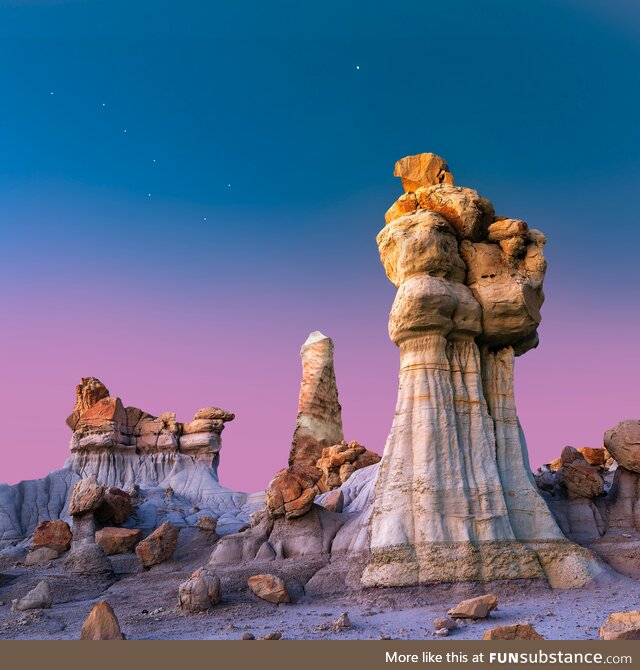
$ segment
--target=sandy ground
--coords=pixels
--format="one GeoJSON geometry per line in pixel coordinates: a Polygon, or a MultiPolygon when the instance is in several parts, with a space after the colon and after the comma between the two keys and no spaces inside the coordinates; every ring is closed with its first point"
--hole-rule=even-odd
{"type": "MultiPolygon", "coordinates": [[[[464,598],[490,592],[499,596],[500,606],[488,619],[476,622],[461,622],[448,639],[480,639],[484,631],[493,626],[529,622],[547,639],[597,639],[599,628],[611,612],[640,608],[640,583],[623,577],[606,585],[583,590],[560,591],[532,582],[509,582],[486,584],[456,584],[406,589],[384,589],[349,592],[341,596],[311,597],[293,587],[295,603],[277,606],[259,600],[244,588],[226,585],[223,577],[223,602],[205,614],[183,614],[177,606],[178,585],[187,579],[193,570],[206,562],[211,550],[211,544],[194,535],[181,544],[174,560],[145,572],[123,575],[115,582],[69,576],[62,568],[63,558],[54,561],[47,566],[27,568],[19,564],[0,565],[0,639],[78,639],[82,623],[94,604],[105,597],[113,607],[128,639],[240,639],[243,633],[252,633],[256,638],[280,630],[283,639],[434,639],[433,621],[464,598]],[[11,600],[23,596],[42,579],[48,580],[55,603],[50,610],[11,612],[11,600]],[[338,632],[332,630],[332,622],[346,610],[354,627],[338,632]]],[[[119,558],[123,565],[135,566],[134,555],[119,558]]],[[[269,570],[267,562],[252,573],[269,570]]]]}

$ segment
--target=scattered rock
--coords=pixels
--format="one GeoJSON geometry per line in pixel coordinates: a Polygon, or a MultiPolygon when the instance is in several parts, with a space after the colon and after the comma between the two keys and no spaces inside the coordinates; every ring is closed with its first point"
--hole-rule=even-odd
{"type": "Polygon", "coordinates": [[[186,611],[195,612],[205,611],[220,602],[221,598],[221,588],[220,579],[214,574],[206,568],[198,568],[191,576],[188,580],[180,585],[179,590],[179,604],[181,609],[186,611]]]}
{"type": "Polygon", "coordinates": [[[249,632],[246,632],[242,634],[241,639],[242,640],[255,640],[255,635],[249,632]]]}
{"type": "Polygon", "coordinates": [[[281,636],[283,635],[281,631],[276,631],[267,634],[257,639],[262,640],[279,640],[283,637],[281,636]]]}
{"type": "Polygon", "coordinates": [[[179,529],[169,521],[165,521],[161,526],[156,529],[153,533],[143,540],[137,545],[135,550],[139,560],[142,565],[147,568],[165,561],[171,559],[177,546],[179,533],[179,529]]]}
{"type": "Polygon", "coordinates": [[[275,604],[284,603],[290,603],[291,601],[289,594],[284,581],[281,578],[271,574],[260,574],[250,577],[247,581],[249,588],[255,595],[264,600],[275,604]]]}
{"type": "Polygon", "coordinates": [[[563,465],[562,472],[563,480],[571,499],[584,498],[592,498],[601,495],[604,491],[604,480],[597,467],[589,465],[583,457],[579,454],[579,458],[574,459],[570,463],[563,465]]]}
{"type": "Polygon", "coordinates": [[[602,640],[640,640],[640,610],[632,610],[634,611],[612,613],[608,618],[604,625],[599,630],[599,635],[602,640]]]}
{"type": "Polygon", "coordinates": [[[295,464],[279,471],[268,485],[265,495],[266,504],[270,514],[274,518],[282,516],[288,519],[299,517],[309,512],[319,491],[317,484],[323,474],[318,469],[312,466],[295,464]]]}
{"type": "Polygon", "coordinates": [[[540,640],[545,639],[529,624],[513,624],[515,625],[498,626],[491,628],[483,633],[482,640],[540,640]]]}
{"type": "Polygon", "coordinates": [[[36,549],[40,547],[44,547],[55,550],[59,553],[66,551],[70,548],[72,539],[72,534],[68,524],[64,520],[58,519],[56,520],[46,520],[39,523],[34,532],[33,544],[33,548],[36,549]]]}
{"type": "Polygon", "coordinates": [[[72,492],[69,504],[69,514],[72,516],[78,516],[86,513],[95,511],[100,505],[103,499],[105,487],[98,483],[95,475],[91,475],[77,483],[72,492]]]}
{"type": "Polygon", "coordinates": [[[124,636],[122,632],[117,618],[111,606],[105,599],[96,604],[84,622],[81,631],[80,640],[123,640],[124,636]]]}
{"type": "Polygon", "coordinates": [[[394,171],[394,175],[401,178],[403,187],[406,192],[414,192],[419,188],[441,183],[452,184],[455,182],[452,174],[449,170],[446,161],[442,158],[430,152],[415,155],[407,156],[398,160],[395,165],[394,171]]]}
{"type": "Polygon", "coordinates": [[[96,542],[103,550],[107,556],[127,553],[133,551],[134,547],[140,540],[142,536],[142,531],[137,529],[129,529],[114,527],[106,527],[96,532],[95,537],[96,542]]]}
{"type": "Polygon", "coordinates": [[[352,624],[350,620],[349,616],[347,612],[343,612],[332,624],[332,628],[334,632],[339,632],[343,630],[352,628],[352,624]]]}
{"type": "Polygon", "coordinates": [[[22,598],[13,602],[12,609],[19,611],[38,609],[47,609],[51,608],[53,601],[52,595],[47,581],[40,581],[36,587],[29,592],[22,598]]]}
{"type": "Polygon", "coordinates": [[[46,547],[40,547],[29,552],[25,558],[24,562],[26,566],[42,565],[58,558],[59,554],[57,550],[46,547]]]}
{"type": "Polygon", "coordinates": [[[434,620],[434,628],[436,631],[440,629],[445,628],[448,630],[452,630],[457,627],[457,623],[453,619],[446,617],[439,617],[434,620]]]}
{"type": "Polygon", "coordinates": [[[457,606],[447,612],[451,617],[465,619],[482,619],[487,617],[498,605],[498,598],[494,595],[489,594],[461,601],[457,606]]]}
{"type": "Polygon", "coordinates": [[[443,628],[436,629],[435,634],[440,637],[447,637],[449,634],[449,629],[445,627],[441,627],[443,628]]]}

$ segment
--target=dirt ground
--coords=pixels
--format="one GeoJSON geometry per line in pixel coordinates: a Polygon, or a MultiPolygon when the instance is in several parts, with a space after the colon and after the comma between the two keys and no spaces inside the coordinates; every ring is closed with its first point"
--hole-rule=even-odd
{"type": "MultiPolygon", "coordinates": [[[[112,606],[128,639],[240,639],[245,632],[257,637],[280,630],[283,639],[434,639],[433,621],[464,598],[491,592],[499,597],[499,607],[487,620],[462,622],[450,635],[450,639],[480,639],[484,631],[493,626],[528,622],[547,639],[598,639],[598,629],[612,612],[640,608],[640,582],[621,577],[610,583],[588,589],[567,591],[553,590],[542,584],[523,581],[486,584],[446,584],[407,589],[352,590],[340,595],[306,595],[301,582],[286,580],[294,600],[293,604],[273,605],[254,597],[244,585],[244,575],[270,571],[269,563],[249,564],[239,579],[237,570],[232,576],[222,574],[223,602],[204,614],[182,613],[177,605],[178,586],[198,567],[206,563],[211,551],[211,543],[205,536],[181,534],[181,542],[174,560],[139,573],[133,553],[114,560],[117,570],[125,572],[112,579],[71,576],[63,570],[64,556],[42,567],[27,567],[14,560],[0,564],[0,639],[78,639],[82,623],[96,602],[106,598],[112,606]],[[51,609],[11,612],[11,601],[24,595],[42,579],[47,579],[55,601],[51,609]],[[332,629],[332,622],[347,611],[353,627],[337,632],[332,629]]],[[[310,565],[306,572],[312,574],[315,567],[310,565]]]]}

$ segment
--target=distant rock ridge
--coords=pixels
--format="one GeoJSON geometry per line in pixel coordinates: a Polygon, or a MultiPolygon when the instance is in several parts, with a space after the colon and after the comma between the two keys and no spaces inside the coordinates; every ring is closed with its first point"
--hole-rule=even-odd
{"type": "Polygon", "coordinates": [[[69,517],[68,502],[73,486],[81,479],[94,476],[100,484],[134,492],[139,501],[130,525],[145,529],[154,529],[167,518],[178,525],[197,525],[199,517],[203,515],[218,519],[218,533],[232,532],[246,523],[249,514],[264,505],[262,493],[250,495],[230,490],[219,483],[218,476],[222,431],[226,422],[234,420],[234,414],[216,407],[208,407],[198,410],[190,422],[178,422],[174,413],[167,412],[157,417],[134,407],[125,407],[120,398],[111,396],[106,386],[95,377],[85,377],[76,388],[76,403],[66,422],[73,432],[70,445],[71,455],[62,469],[53,472],[42,479],[24,481],[12,486],[0,483],[0,540],[15,540],[29,535],[41,520],[69,517]]]}

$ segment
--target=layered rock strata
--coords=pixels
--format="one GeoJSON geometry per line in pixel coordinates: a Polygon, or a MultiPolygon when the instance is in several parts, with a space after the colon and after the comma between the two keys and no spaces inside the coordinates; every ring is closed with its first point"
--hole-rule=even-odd
{"type": "MultiPolygon", "coordinates": [[[[526,447],[515,407],[513,388],[514,357],[536,346],[546,264],[543,255],[544,236],[521,220],[496,217],[491,203],[471,189],[458,187],[437,176],[417,184],[413,178],[403,182],[407,191],[415,189],[415,210],[392,219],[376,237],[386,275],[398,289],[389,318],[389,336],[400,349],[400,378],[396,413],[378,474],[370,526],[370,558],[362,579],[364,586],[399,586],[443,581],[546,578],[552,586],[582,586],[603,570],[592,554],[566,540],[537,490],[529,471],[526,447]]],[[[419,163],[419,159],[403,159],[400,163],[419,163]]]]}
{"type": "Polygon", "coordinates": [[[168,519],[180,526],[197,525],[200,515],[217,519],[218,532],[222,534],[235,531],[246,523],[251,512],[263,506],[263,494],[248,495],[228,489],[219,483],[218,474],[222,432],[225,424],[234,418],[233,414],[215,407],[199,409],[189,423],[178,422],[174,413],[167,412],[157,417],[134,407],[125,407],[120,398],[111,396],[105,385],[94,377],[86,377],[76,388],[76,402],[67,422],[73,432],[70,446],[71,456],[62,468],[39,480],[28,480],[12,486],[0,483],[0,551],[3,543],[13,543],[29,535],[41,520],[70,518],[69,502],[73,488],[80,480],[93,476],[106,490],[100,509],[94,510],[98,523],[123,524],[150,531],[168,519]]]}
{"type": "Polygon", "coordinates": [[[323,448],[340,443],[343,439],[342,421],[333,360],[333,341],[318,331],[313,331],[301,348],[302,368],[303,373],[299,397],[298,411],[288,465],[314,466],[322,454],[323,448]]]}

